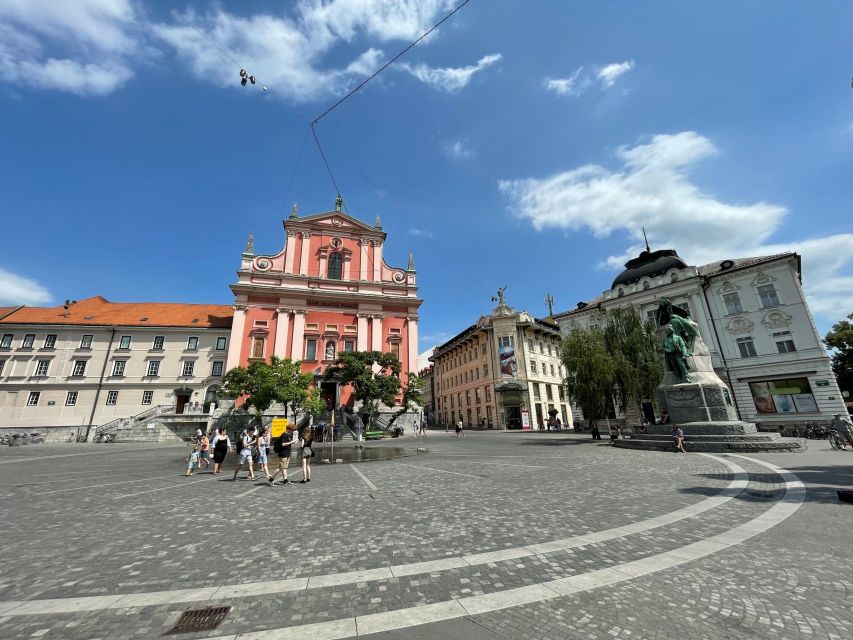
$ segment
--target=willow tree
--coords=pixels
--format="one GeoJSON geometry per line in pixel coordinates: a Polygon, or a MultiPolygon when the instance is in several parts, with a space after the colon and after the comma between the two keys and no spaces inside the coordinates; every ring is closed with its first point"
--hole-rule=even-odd
{"type": "Polygon", "coordinates": [[[561,342],[560,357],[566,371],[565,386],[570,399],[581,408],[591,427],[600,419],[606,419],[613,400],[614,378],[613,365],[606,347],[604,330],[597,326],[587,328],[576,328],[561,342]]]}
{"type": "Polygon", "coordinates": [[[611,364],[614,385],[612,395],[616,407],[624,414],[630,406],[636,408],[642,417],[641,403],[643,399],[651,398],[663,375],[663,370],[657,350],[656,328],[653,322],[643,319],[634,308],[618,308],[608,311],[603,331],[605,347],[611,364]]]}

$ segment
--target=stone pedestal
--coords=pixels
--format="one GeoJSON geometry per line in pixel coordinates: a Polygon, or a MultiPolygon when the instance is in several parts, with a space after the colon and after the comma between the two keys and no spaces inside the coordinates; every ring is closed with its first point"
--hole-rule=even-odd
{"type": "Polygon", "coordinates": [[[737,421],[737,415],[728,389],[718,377],[716,381],[710,380],[665,386],[657,388],[657,397],[658,405],[667,408],[672,422],[680,424],[694,422],[721,421],[737,421]]]}

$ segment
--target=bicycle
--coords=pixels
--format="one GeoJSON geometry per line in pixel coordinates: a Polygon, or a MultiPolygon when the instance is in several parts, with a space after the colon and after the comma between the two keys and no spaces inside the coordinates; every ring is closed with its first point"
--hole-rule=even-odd
{"type": "Polygon", "coordinates": [[[845,450],[845,442],[842,436],[834,429],[830,429],[828,435],[829,442],[832,449],[839,450],[845,450]]]}

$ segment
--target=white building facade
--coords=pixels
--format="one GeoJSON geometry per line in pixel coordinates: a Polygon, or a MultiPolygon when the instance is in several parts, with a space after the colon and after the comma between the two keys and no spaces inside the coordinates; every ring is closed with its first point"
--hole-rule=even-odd
{"type": "Polygon", "coordinates": [[[118,418],[129,418],[161,405],[176,413],[203,412],[215,399],[225,371],[233,310],[231,306],[158,303],[114,303],[98,296],[67,305],[51,308],[19,307],[0,314],[0,428],[67,427],[83,431],[118,418]]]}
{"type": "Polygon", "coordinates": [[[795,253],[721,261],[698,267],[687,265],[671,250],[652,251],[648,250],[626,264],[626,270],[615,279],[611,288],[595,299],[577,304],[577,308],[554,315],[562,334],[567,335],[575,328],[603,322],[603,313],[612,308],[630,306],[652,320],[662,297],[686,309],[697,324],[702,338],[709,347],[716,372],[731,388],[740,419],[767,429],[830,421],[834,413],[844,411],[844,403],[801,286],[801,258],[795,253]]]}

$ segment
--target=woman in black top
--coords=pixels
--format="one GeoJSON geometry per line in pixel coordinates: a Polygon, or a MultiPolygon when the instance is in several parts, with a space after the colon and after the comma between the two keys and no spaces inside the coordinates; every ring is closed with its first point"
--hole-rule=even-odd
{"type": "Polygon", "coordinates": [[[217,474],[220,473],[220,468],[231,446],[230,440],[226,434],[226,429],[221,427],[212,442],[214,466],[213,474],[217,474]]]}
{"type": "Polygon", "coordinates": [[[302,466],[303,478],[300,483],[310,482],[310,459],[313,455],[313,451],[312,447],[313,443],[313,427],[309,425],[304,428],[300,442],[300,457],[302,461],[302,466]]]}

